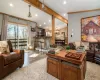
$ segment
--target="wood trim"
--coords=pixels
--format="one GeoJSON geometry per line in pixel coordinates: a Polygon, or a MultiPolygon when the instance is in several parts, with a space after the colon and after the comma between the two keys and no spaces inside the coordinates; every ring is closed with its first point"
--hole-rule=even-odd
{"type": "Polygon", "coordinates": [[[10,16],[16,18],[27,21],[33,22],[37,24],[36,22],[29,20],[22,18],[15,16],[8,14],[1,12],[0,13],[1,14],[2,14],[10,16]]]}
{"type": "Polygon", "coordinates": [[[69,27],[68,29],[68,23],[67,26],[67,45],[68,43],[68,31],[69,27]]]}
{"type": "Polygon", "coordinates": [[[98,11],[100,10],[100,8],[97,9],[87,10],[86,10],[73,12],[68,12],[68,14],[72,14],[79,13],[87,12],[98,11]]]}
{"type": "Polygon", "coordinates": [[[81,18],[83,19],[95,17],[100,16],[100,15],[95,15],[97,16],[92,16],[81,18]]]}
{"type": "Polygon", "coordinates": [[[33,6],[51,15],[62,21],[66,23],[68,23],[68,20],[63,17],[50,8],[45,5],[45,9],[42,8],[42,3],[38,0],[24,0],[24,2],[25,2],[32,5],[33,6]]]}
{"type": "Polygon", "coordinates": [[[81,42],[83,42],[82,39],[82,17],[80,22],[81,24],[81,42]]]}

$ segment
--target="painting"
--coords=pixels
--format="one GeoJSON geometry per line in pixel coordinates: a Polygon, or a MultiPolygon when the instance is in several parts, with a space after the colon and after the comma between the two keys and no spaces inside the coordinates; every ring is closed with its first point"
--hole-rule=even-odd
{"type": "Polygon", "coordinates": [[[91,16],[93,17],[82,18],[81,21],[81,40],[84,42],[96,42],[100,41],[100,16],[91,16]]]}

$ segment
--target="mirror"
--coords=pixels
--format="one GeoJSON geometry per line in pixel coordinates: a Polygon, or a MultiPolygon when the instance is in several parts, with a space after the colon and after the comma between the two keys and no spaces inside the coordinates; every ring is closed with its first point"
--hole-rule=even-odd
{"type": "Polygon", "coordinates": [[[68,34],[68,30],[67,32],[68,28],[68,24],[67,24],[56,18],[55,21],[55,44],[60,45],[64,45],[68,43],[68,36],[67,38],[68,34]]]}
{"type": "MultiPolygon", "coordinates": [[[[48,14],[38,9],[35,10],[38,12],[36,12],[38,16],[34,17],[36,18],[35,21],[37,22],[37,26],[35,31],[36,33],[37,34],[33,37],[34,43],[34,48],[35,50],[44,51],[48,50],[50,47],[50,42],[52,34],[51,33],[52,23],[52,19],[51,15],[48,14]]],[[[33,32],[33,34],[34,34],[34,33],[33,32]]]]}
{"type": "Polygon", "coordinates": [[[52,19],[51,15],[48,14],[44,12],[43,12],[42,16],[43,15],[40,19],[38,24],[39,28],[45,29],[45,37],[51,37],[52,35],[51,31],[52,29],[52,19]]]}

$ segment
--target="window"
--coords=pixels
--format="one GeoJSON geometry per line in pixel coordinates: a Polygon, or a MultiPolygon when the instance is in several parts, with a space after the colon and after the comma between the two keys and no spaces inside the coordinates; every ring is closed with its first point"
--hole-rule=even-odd
{"type": "Polygon", "coordinates": [[[98,30],[94,29],[94,33],[98,32],[96,31],[98,30]]]}
{"type": "Polygon", "coordinates": [[[28,26],[27,25],[23,25],[14,23],[10,23],[9,21],[7,29],[7,39],[10,40],[11,40],[12,44],[14,49],[26,49],[27,47],[28,33],[27,29],[28,31],[28,26]]]}
{"type": "Polygon", "coordinates": [[[91,28],[90,30],[89,28],[89,33],[90,35],[93,34],[93,28],[91,28]]]}

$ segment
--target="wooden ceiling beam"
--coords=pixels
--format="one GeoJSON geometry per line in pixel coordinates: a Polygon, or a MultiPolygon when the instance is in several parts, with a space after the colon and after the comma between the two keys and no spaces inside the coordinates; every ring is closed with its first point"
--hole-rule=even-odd
{"type": "Polygon", "coordinates": [[[62,21],[66,23],[68,23],[68,20],[63,17],[51,9],[45,5],[45,6],[44,10],[42,7],[42,3],[38,0],[23,0],[29,4],[32,4],[30,5],[34,6],[39,9],[49,14],[62,21]]]}

